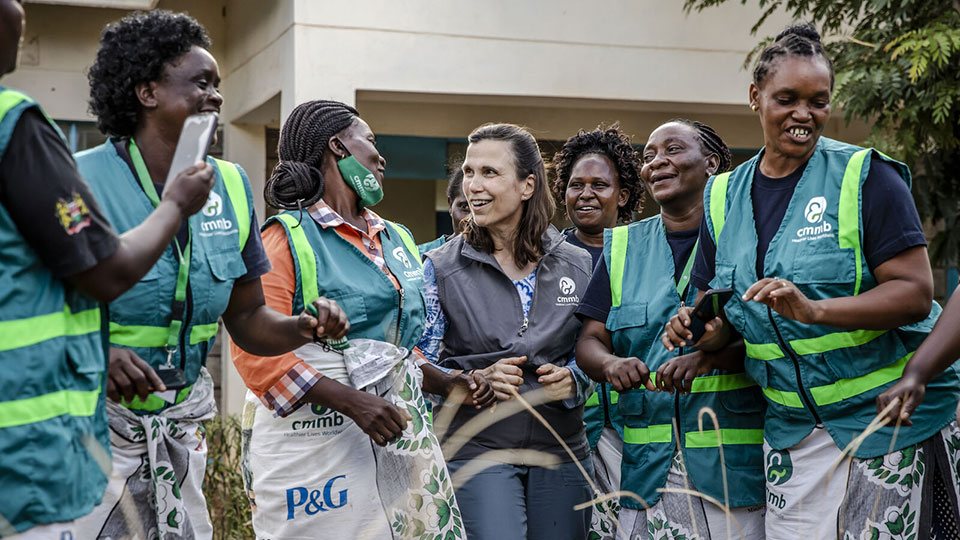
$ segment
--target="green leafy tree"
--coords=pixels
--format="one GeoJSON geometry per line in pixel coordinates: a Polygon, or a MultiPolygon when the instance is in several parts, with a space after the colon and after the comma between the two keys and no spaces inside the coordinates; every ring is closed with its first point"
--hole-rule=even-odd
{"type": "MultiPolygon", "coordinates": [[[[872,128],[867,143],[909,164],[914,176],[913,194],[921,215],[945,226],[931,243],[931,256],[936,260],[957,263],[960,250],[960,231],[956,224],[960,211],[960,0],[740,0],[741,4],[758,3],[762,11],[751,31],[753,35],[773,13],[786,12],[797,20],[810,21],[817,26],[834,61],[836,72],[835,100],[842,106],[846,121],[856,118],[872,123],[872,128]]],[[[728,0],[685,0],[685,9],[698,11],[723,4],[728,0]]],[[[767,36],[747,58],[745,66],[750,64],[753,56],[773,38],[767,36]]]]}

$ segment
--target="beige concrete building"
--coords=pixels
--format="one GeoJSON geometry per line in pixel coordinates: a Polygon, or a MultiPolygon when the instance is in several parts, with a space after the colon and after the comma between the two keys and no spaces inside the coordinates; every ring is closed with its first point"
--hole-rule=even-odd
{"type": "MultiPolygon", "coordinates": [[[[277,130],[293,106],[308,99],[331,98],[355,105],[374,130],[387,163],[386,199],[376,208],[383,216],[407,224],[420,242],[436,237],[439,224],[447,223],[445,196],[447,165],[463,155],[465,135],[484,122],[514,122],[530,127],[548,153],[579,129],[617,121],[641,144],[656,125],[678,115],[713,125],[742,161],[763,144],[758,124],[746,101],[750,75],[741,65],[759,38],[748,33],[759,14],[757,8],[734,3],[702,13],[685,14],[682,0],[490,0],[483,2],[460,0],[357,0],[350,2],[314,0],[26,0],[27,25],[19,70],[2,81],[35,97],[63,127],[78,150],[103,141],[88,112],[86,71],[93,61],[101,27],[134,9],[160,8],[188,12],[207,27],[223,78],[222,151],[225,158],[240,163],[251,176],[260,217],[266,214],[262,198],[263,183],[275,163],[277,130]]],[[[244,389],[231,366],[222,374],[223,410],[238,413],[244,389]]],[[[846,127],[837,115],[826,135],[855,143],[866,136],[865,126],[846,127]]],[[[773,16],[759,34],[768,35],[790,21],[773,16]]]]}

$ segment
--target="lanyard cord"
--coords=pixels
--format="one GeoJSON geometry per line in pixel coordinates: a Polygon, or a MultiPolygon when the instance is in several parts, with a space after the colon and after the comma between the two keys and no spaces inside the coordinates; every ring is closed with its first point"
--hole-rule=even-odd
{"type": "MultiPolygon", "coordinates": [[[[174,243],[177,249],[178,261],[178,271],[174,297],[171,309],[171,319],[166,344],[166,350],[168,354],[166,367],[172,367],[172,355],[177,352],[183,327],[186,304],[186,295],[188,283],[192,240],[188,226],[188,238],[185,248],[181,249],[178,239],[174,238],[174,243]]],[[[132,137],[130,141],[129,152],[141,186],[155,209],[161,202],[138,147],[132,137]]]]}
{"type": "Polygon", "coordinates": [[[676,287],[678,294],[682,300],[684,299],[689,285],[692,270],[698,249],[699,239],[698,239],[695,244],[689,257],[684,267],[680,279],[676,282],[676,287]]]}

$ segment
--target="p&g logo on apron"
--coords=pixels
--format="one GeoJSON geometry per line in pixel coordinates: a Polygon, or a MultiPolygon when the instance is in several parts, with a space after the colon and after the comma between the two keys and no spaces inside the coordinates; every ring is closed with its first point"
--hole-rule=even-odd
{"type": "Polygon", "coordinates": [[[348,501],[348,490],[344,489],[339,491],[335,501],[333,494],[334,484],[341,479],[346,479],[346,475],[340,475],[329,479],[321,489],[309,489],[305,487],[295,487],[286,490],[287,514],[286,520],[293,520],[301,510],[304,515],[311,516],[323,512],[340,508],[346,505],[348,501]]]}

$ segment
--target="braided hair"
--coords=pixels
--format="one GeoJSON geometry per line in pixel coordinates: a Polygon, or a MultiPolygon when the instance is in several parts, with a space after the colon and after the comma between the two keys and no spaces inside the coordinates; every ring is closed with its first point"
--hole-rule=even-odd
{"type": "Polygon", "coordinates": [[[632,145],[629,137],[621,131],[620,124],[616,123],[605,129],[601,125],[589,132],[580,131],[565,142],[561,150],[555,154],[553,162],[557,174],[551,186],[559,205],[564,206],[565,193],[575,164],[584,156],[591,154],[605,155],[613,163],[617,173],[619,187],[628,191],[628,199],[625,205],[618,208],[618,219],[626,223],[631,221],[634,211],[641,211],[645,192],[639,175],[642,164],[639,155],[632,145]]]}
{"type": "Polygon", "coordinates": [[[759,57],[753,72],[753,82],[758,88],[762,86],[763,81],[772,73],[776,63],[781,59],[791,56],[811,57],[818,56],[824,60],[830,72],[830,82],[832,91],[834,83],[834,70],[832,61],[821,43],[821,36],[814,26],[808,23],[791,25],[779,33],[771,44],[764,48],[759,57]]]}
{"type": "Polygon", "coordinates": [[[715,130],[710,126],[698,121],[681,118],[674,118],[667,123],[677,123],[689,126],[696,131],[703,153],[707,155],[711,154],[716,155],[719,161],[718,169],[715,174],[719,174],[728,171],[732,168],[732,158],[731,153],[727,145],[715,130]]]}
{"type": "Polygon", "coordinates": [[[356,109],[341,102],[326,100],[315,100],[300,104],[291,113],[283,125],[278,145],[278,156],[280,160],[264,187],[264,196],[267,203],[279,209],[292,210],[307,207],[319,201],[324,193],[324,178],[320,169],[323,155],[331,138],[338,133],[352,125],[359,114],[356,109]]]}

